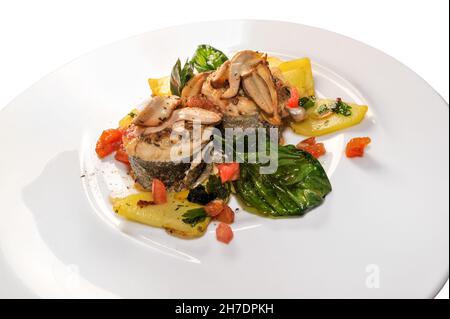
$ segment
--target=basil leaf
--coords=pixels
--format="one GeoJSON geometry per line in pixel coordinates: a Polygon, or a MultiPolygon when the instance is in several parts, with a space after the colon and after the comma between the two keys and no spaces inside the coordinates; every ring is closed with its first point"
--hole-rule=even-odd
{"type": "Polygon", "coordinates": [[[194,71],[193,64],[187,59],[182,69],[180,59],[178,59],[171,72],[170,85],[171,93],[174,95],[181,96],[182,90],[186,84],[194,75],[194,71]]]}
{"type": "Polygon", "coordinates": [[[192,60],[191,60],[195,68],[199,73],[204,72],[216,70],[219,67],[226,61],[228,60],[227,56],[222,52],[209,45],[203,45],[198,46],[192,60]]]}
{"type": "Polygon", "coordinates": [[[273,217],[292,216],[298,216],[303,214],[322,203],[326,195],[331,192],[332,188],[328,178],[320,162],[308,153],[297,149],[292,145],[279,146],[278,158],[279,166],[275,173],[264,175],[260,174],[260,164],[243,163],[240,165],[241,173],[241,178],[234,183],[237,194],[247,205],[254,208],[261,214],[273,217]]]}
{"type": "Polygon", "coordinates": [[[203,208],[196,208],[198,209],[193,209],[188,211],[184,214],[181,216],[183,217],[182,221],[187,224],[189,224],[193,227],[197,224],[205,220],[208,215],[207,214],[203,208]]]}

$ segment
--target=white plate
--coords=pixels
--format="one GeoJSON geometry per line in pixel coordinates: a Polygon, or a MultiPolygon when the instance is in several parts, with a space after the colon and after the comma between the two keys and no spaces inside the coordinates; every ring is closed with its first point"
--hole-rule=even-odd
{"type": "MultiPolygon", "coordinates": [[[[0,191],[2,202],[0,213],[0,297],[192,297],[355,298],[434,297],[448,277],[449,110],[447,104],[419,77],[400,63],[373,48],[331,32],[289,23],[260,21],[224,21],[186,25],[143,34],[108,46],[80,58],[44,78],[13,101],[0,115],[0,133],[2,137],[2,152],[0,170],[0,191]],[[318,92],[322,95],[368,104],[371,110],[363,124],[323,138],[329,153],[322,161],[335,188],[323,205],[302,218],[278,220],[266,219],[241,211],[234,226],[235,239],[228,247],[216,241],[213,225],[202,239],[182,240],[169,236],[162,230],[127,222],[115,216],[108,202],[111,189],[117,191],[124,187],[127,178],[120,177],[121,168],[112,161],[98,162],[94,153],[95,142],[102,129],[116,126],[119,118],[149,94],[146,78],[167,75],[177,57],[189,57],[199,43],[208,43],[229,53],[242,49],[256,49],[286,58],[309,56],[313,60],[318,92]],[[373,141],[365,158],[351,160],[342,155],[346,141],[355,136],[370,136],[373,141]]],[[[288,141],[294,143],[302,138],[289,133],[288,141]]]]}

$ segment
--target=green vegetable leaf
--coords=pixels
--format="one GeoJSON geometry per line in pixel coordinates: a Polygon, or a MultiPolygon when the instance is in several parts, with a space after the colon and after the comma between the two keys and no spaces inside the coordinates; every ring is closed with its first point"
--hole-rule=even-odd
{"type": "Polygon", "coordinates": [[[336,104],[332,107],[332,111],[337,114],[340,114],[344,116],[351,116],[352,114],[352,107],[344,102],[343,102],[341,98],[339,98],[336,100],[336,104]]]}
{"type": "Polygon", "coordinates": [[[183,217],[182,221],[187,224],[189,224],[193,227],[199,223],[204,221],[208,215],[207,214],[203,208],[195,208],[197,209],[192,209],[188,211],[184,214],[181,216],[183,217]]]}
{"type": "Polygon", "coordinates": [[[200,185],[195,188],[190,190],[187,198],[189,202],[196,203],[204,206],[215,199],[221,199],[228,202],[231,192],[231,183],[227,182],[227,183],[222,184],[220,177],[216,175],[210,175],[206,186],[200,185]]]}
{"type": "Polygon", "coordinates": [[[228,182],[223,184],[219,176],[215,175],[211,175],[206,186],[206,189],[208,193],[213,195],[216,198],[222,199],[222,200],[226,201],[229,199],[231,192],[231,183],[228,182]]]}
{"type": "Polygon", "coordinates": [[[307,109],[308,109],[315,106],[315,97],[303,97],[299,99],[299,106],[304,108],[307,109]]]}
{"type": "Polygon", "coordinates": [[[219,67],[226,61],[228,60],[227,56],[222,52],[218,50],[211,46],[202,44],[198,46],[194,55],[191,61],[198,72],[204,72],[216,70],[219,67]]]}
{"type": "Polygon", "coordinates": [[[278,159],[279,166],[275,173],[266,175],[260,174],[260,164],[241,163],[241,178],[234,183],[237,194],[247,205],[254,208],[261,214],[272,217],[293,216],[303,215],[311,209],[321,204],[326,196],[332,189],[330,182],[320,162],[308,153],[297,149],[293,145],[279,146],[278,159]]]}
{"type": "Polygon", "coordinates": [[[194,71],[193,64],[187,59],[182,69],[180,59],[178,59],[171,72],[170,85],[171,93],[178,96],[182,96],[181,95],[182,90],[186,84],[194,75],[194,71]]]}

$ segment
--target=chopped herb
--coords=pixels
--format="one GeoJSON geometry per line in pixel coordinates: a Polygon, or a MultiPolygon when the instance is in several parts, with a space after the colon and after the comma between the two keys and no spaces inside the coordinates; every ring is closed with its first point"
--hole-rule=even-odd
{"type": "Polygon", "coordinates": [[[330,111],[331,110],[329,106],[327,104],[323,104],[318,107],[317,112],[318,114],[322,115],[330,111]]]}
{"type": "Polygon", "coordinates": [[[193,227],[199,223],[204,221],[208,215],[207,214],[203,208],[196,208],[198,209],[193,209],[188,211],[184,214],[181,216],[183,217],[182,221],[187,224],[191,225],[193,227]]]}
{"type": "Polygon", "coordinates": [[[332,111],[337,114],[340,114],[344,116],[351,116],[352,114],[352,107],[346,103],[341,100],[343,99],[339,98],[336,101],[335,105],[332,107],[332,111]]]}
{"type": "Polygon", "coordinates": [[[303,97],[299,99],[299,106],[304,108],[307,109],[308,109],[315,106],[315,97],[303,97]]]}
{"type": "Polygon", "coordinates": [[[133,112],[130,112],[128,115],[129,117],[134,118],[138,115],[137,114],[133,112]]]}

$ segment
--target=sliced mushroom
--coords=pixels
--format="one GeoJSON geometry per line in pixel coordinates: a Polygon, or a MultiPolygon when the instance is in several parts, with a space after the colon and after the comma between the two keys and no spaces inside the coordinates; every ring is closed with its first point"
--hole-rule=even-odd
{"type": "Polygon", "coordinates": [[[219,67],[213,74],[211,78],[211,84],[212,84],[214,88],[218,88],[223,87],[228,79],[231,61],[229,60],[228,60],[219,67]]]}
{"type": "Polygon", "coordinates": [[[244,77],[250,74],[258,64],[264,61],[263,55],[257,52],[249,50],[245,50],[237,53],[232,59],[230,63],[229,74],[228,79],[229,83],[229,87],[222,96],[222,98],[230,98],[236,96],[239,91],[241,77],[244,77]]]}
{"type": "Polygon", "coordinates": [[[222,115],[216,112],[211,111],[200,108],[191,107],[189,108],[184,108],[179,110],[178,117],[179,119],[191,122],[198,121],[204,125],[211,125],[219,123],[222,119],[222,115]]]}
{"type": "Polygon", "coordinates": [[[196,75],[191,79],[187,82],[186,86],[184,87],[182,91],[181,96],[183,100],[187,100],[190,97],[198,95],[201,93],[203,84],[210,74],[210,72],[203,72],[205,73],[200,73],[196,75]]]}
{"type": "Polygon", "coordinates": [[[153,134],[171,128],[177,123],[177,128],[180,121],[186,121],[190,122],[199,121],[203,125],[213,125],[219,123],[222,119],[222,115],[216,112],[206,110],[199,108],[191,107],[189,108],[185,108],[174,111],[171,117],[166,121],[162,124],[156,127],[149,127],[145,129],[142,133],[144,135],[153,134]]]}
{"type": "Polygon", "coordinates": [[[138,126],[155,127],[160,125],[171,116],[174,110],[180,105],[181,101],[178,97],[174,96],[164,97],[159,96],[155,96],[146,104],[144,108],[134,120],[133,123],[138,126]]]}
{"type": "Polygon", "coordinates": [[[225,100],[222,99],[222,96],[225,90],[226,89],[220,88],[215,88],[212,83],[214,73],[213,75],[209,76],[205,82],[204,82],[201,93],[209,100],[217,106],[223,111],[225,111],[229,101],[225,100]]]}
{"type": "Polygon", "coordinates": [[[271,101],[274,111],[274,113],[278,113],[278,96],[276,88],[271,72],[269,68],[266,64],[259,64],[256,69],[257,74],[263,79],[269,91],[271,99],[271,101]]]}
{"type": "Polygon", "coordinates": [[[238,96],[236,97],[231,99],[231,101],[228,105],[227,109],[225,113],[226,115],[233,116],[252,115],[258,113],[258,107],[253,100],[250,99],[244,96],[238,96]]]}

